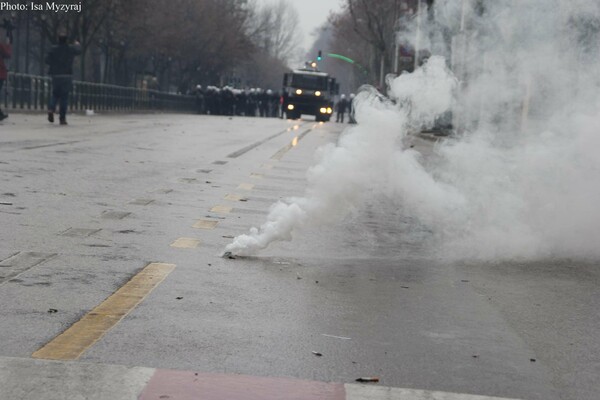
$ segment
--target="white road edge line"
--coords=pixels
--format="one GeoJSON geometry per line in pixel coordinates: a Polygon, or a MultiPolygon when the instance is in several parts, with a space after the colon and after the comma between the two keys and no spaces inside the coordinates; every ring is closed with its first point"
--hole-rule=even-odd
{"type": "Polygon", "coordinates": [[[454,393],[396,388],[367,385],[353,384],[345,384],[346,396],[346,400],[520,400],[514,399],[495,397],[454,393]]]}

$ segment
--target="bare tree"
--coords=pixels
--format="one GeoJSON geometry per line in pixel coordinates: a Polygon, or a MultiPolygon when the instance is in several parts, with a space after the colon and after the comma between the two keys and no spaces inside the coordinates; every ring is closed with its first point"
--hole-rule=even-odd
{"type": "MultiPolygon", "coordinates": [[[[81,12],[59,13],[50,12],[20,13],[16,15],[15,70],[22,72],[19,63],[27,69],[31,63],[30,55],[35,55],[41,73],[44,69],[43,60],[47,44],[56,42],[58,32],[67,31],[71,41],[80,40],[84,54],[80,59],[80,78],[108,83],[130,84],[145,79],[156,81],[162,89],[177,86],[182,91],[197,83],[218,84],[229,77],[242,74],[248,68],[258,71],[256,81],[269,82],[266,75],[285,68],[285,62],[301,41],[298,31],[298,16],[290,0],[282,0],[262,8],[256,5],[256,0],[85,0],[81,12]]],[[[14,0],[22,4],[26,0],[14,0]]]]}
{"type": "Polygon", "coordinates": [[[274,58],[285,62],[289,61],[291,57],[301,44],[302,40],[302,34],[299,27],[299,16],[297,11],[290,0],[277,0],[276,2],[265,5],[259,11],[257,15],[257,29],[256,42],[257,46],[262,48],[274,58]]]}
{"type": "MultiPolygon", "coordinates": [[[[367,66],[370,72],[371,82],[378,82],[378,86],[382,86],[386,72],[393,70],[392,66],[395,60],[396,46],[396,34],[401,27],[402,21],[409,21],[416,11],[419,0],[346,0],[342,12],[330,16],[330,22],[334,28],[334,34],[333,47],[339,49],[342,54],[352,57],[367,66]]],[[[433,0],[420,0],[424,5],[429,6],[433,0]]]]}

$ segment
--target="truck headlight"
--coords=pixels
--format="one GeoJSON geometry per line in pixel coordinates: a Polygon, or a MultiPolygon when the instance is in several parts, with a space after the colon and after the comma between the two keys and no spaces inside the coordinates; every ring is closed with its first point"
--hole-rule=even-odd
{"type": "Polygon", "coordinates": [[[320,112],[323,114],[327,113],[327,109],[323,107],[321,109],[320,107],[320,112]]]}
{"type": "Polygon", "coordinates": [[[295,91],[296,95],[300,95],[304,92],[300,89],[298,89],[295,91]]]}
{"type": "Polygon", "coordinates": [[[315,96],[318,96],[316,97],[321,96],[321,92],[320,91],[316,91],[315,94],[315,96]]]}
{"type": "Polygon", "coordinates": [[[288,104],[287,109],[290,110],[294,110],[294,108],[295,108],[293,104],[288,104]]]}

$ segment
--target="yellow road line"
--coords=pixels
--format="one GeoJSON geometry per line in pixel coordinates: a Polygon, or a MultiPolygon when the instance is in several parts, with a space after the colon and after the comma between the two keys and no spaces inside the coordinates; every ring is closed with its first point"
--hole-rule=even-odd
{"type": "Polygon", "coordinates": [[[219,221],[203,220],[198,220],[193,226],[193,228],[202,229],[209,229],[207,230],[213,229],[217,226],[218,222],[219,221]]]}
{"type": "MultiPolygon", "coordinates": [[[[289,144],[285,146],[278,151],[271,157],[271,161],[280,161],[286,153],[298,144],[300,140],[301,140],[310,132],[318,126],[319,125],[314,125],[313,127],[308,129],[297,136],[293,138],[292,142],[289,144]]],[[[295,125],[294,130],[299,129],[299,125],[297,129],[295,125]]]]}
{"type": "Polygon", "coordinates": [[[197,239],[191,238],[179,238],[170,245],[171,247],[178,248],[197,248],[201,242],[197,239]]]}
{"type": "Polygon", "coordinates": [[[225,196],[224,199],[231,201],[240,201],[243,197],[237,194],[229,194],[225,196]]]}
{"type": "Polygon", "coordinates": [[[119,322],[132,310],[175,268],[175,264],[151,263],[110,296],[102,303],[87,314],[65,331],[41,348],[32,354],[32,358],[59,360],[76,360],[89,348],[101,338],[113,327],[119,322]]]}
{"type": "Polygon", "coordinates": [[[245,190],[249,191],[253,189],[255,185],[253,184],[245,183],[243,183],[238,186],[238,189],[245,190]]]}
{"type": "Polygon", "coordinates": [[[285,154],[287,152],[294,147],[290,144],[287,145],[281,149],[270,158],[273,160],[281,160],[282,158],[285,154]]]}
{"type": "Polygon", "coordinates": [[[263,179],[265,175],[256,173],[252,173],[251,172],[250,177],[258,179],[263,179]]]}
{"type": "Polygon", "coordinates": [[[233,207],[224,206],[220,205],[216,205],[218,206],[213,207],[210,211],[215,213],[226,214],[230,213],[233,209],[233,207]]]}

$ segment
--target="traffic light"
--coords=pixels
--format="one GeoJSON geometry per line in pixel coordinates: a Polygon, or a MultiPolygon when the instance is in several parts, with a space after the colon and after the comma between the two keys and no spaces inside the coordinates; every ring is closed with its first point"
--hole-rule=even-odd
{"type": "Polygon", "coordinates": [[[322,52],[320,49],[318,52],[317,61],[321,61],[322,59],[322,52]]]}

